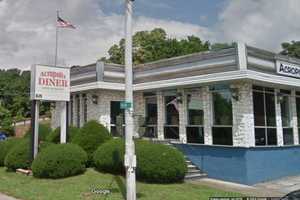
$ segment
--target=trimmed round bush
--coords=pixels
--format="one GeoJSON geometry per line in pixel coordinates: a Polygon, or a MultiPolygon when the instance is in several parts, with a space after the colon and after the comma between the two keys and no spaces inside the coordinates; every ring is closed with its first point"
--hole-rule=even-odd
{"type": "Polygon", "coordinates": [[[103,143],[110,139],[111,137],[108,130],[101,124],[94,120],[88,122],[81,128],[80,133],[79,133],[72,139],[72,143],[77,144],[83,148],[86,151],[88,155],[88,166],[92,166],[93,155],[94,151],[103,143]]]}
{"type": "MultiPolygon", "coordinates": [[[[46,139],[49,142],[56,143],[56,144],[60,143],[60,127],[58,127],[49,134],[46,139]]],[[[68,141],[71,141],[78,133],[79,135],[80,129],[76,127],[70,126],[69,129],[68,141]]]]}
{"type": "MultiPolygon", "coordinates": [[[[39,127],[39,141],[46,141],[46,140],[48,136],[52,131],[51,127],[47,124],[41,124],[40,122],[39,127]]],[[[31,134],[31,127],[26,133],[24,137],[26,138],[30,138],[31,134]]]]}
{"type": "Polygon", "coordinates": [[[124,140],[120,139],[113,139],[103,144],[95,151],[94,156],[94,164],[95,168],[99,171],[115,174],[123,174],[124,172],[124,167],[123,165],[125,148],[124,144],[124,140]]]}
{"type": "MultiPolygon", "coordinates": [[[[168,183],[179,182],[183,180],[187,170],[187,168],[183,154],[175,148],[161,144],[156,144],[146,141],[136,141],[137,167],[137,179],[147,182],[154,183],[168,183]]],[[[124,159],[124,140],[120,139],[114,139],[116,140],[111,140],[100,146],[94,154],[94,164],[96,169],[100,171],[105,172],[116,174],[124,174],[124,165],[123,167],[124,159]]]]}
{"type": "Polygon", "coordinates": [[[34,176],[40,178],[62,178],[71,176],[83,173],[86,169],[87,155],[85,151],[79,146],[74,144],[54,144],[47,147],[39,153],[35,159],[32,164],[32,171],[34,176]]]}
{"type": "Polygon", "coordinates": [[[152,183],[168,183],[179,182],[183,180],[185,175],[187,171],[187,167],[185,162],[184,155],[177,149],[173,147],[168,146],[161,144],[155,144],[145,141],[138,141],[136,146],[137,156],[137,164],[138,162],[137,171],[137,176],[139,180],[152,183]]]}
{"type": "Polygon", "coordinates": [[[0,166],[4,166],[4,161],[6,156],[11,149],[23,139],[17,138],[10,138],[8,139],[0,142],[0,166]]]}
{"type": "Polygon", "coordinates": [[[30,155],[29,152],[30,152],[29,145],[29,140],[25,139],[23,139],[18,142],[18,145],[15,145],[8,153],[5,158],[4,164],[7,168],[10,171],[14,171],[19,168],[27,169],[30,168],[31,163],[30,159],[30,155]]]}

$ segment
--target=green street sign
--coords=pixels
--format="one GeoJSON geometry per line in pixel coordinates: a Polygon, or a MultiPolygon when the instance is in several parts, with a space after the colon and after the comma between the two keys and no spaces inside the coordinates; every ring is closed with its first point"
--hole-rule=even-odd
{"type": "Polygon", "coordinates": [[[126,109],[124,110],[129,109],[132,107],[132,103],[130,102],[122,101],[120,104],[120,109],[126,109]]]}

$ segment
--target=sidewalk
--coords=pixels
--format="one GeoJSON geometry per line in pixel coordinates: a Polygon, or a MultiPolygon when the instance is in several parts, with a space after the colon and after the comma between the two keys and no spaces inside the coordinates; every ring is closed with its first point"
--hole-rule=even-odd
{"type": "Polygon", "coordinates": [[[0,200],[18,200],[12,197],[10,197],[1,193],[0,194],[0,200]]]}
{"type": "Polygon", "coordinates": [[[209,178],[203,178],[203,179],[191,181],[190,182],[201,185],[207,186],[213,188],[219,189],[224,191],[233,192],[239,193],[246,196],[263,197],[281,197],[285,195],[286,193],[279,191],[275,189],[268,188],[268,189],[260,187],[255,186],[251,186],[240,184],[213,179],[209,178]]]}

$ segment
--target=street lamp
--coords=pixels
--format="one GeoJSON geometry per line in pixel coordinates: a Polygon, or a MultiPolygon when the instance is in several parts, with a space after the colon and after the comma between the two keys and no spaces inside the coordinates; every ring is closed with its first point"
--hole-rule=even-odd
{"type": "Polygon", "coordinates": [[[126,200],[136,200],[136,176],[135,172],[136,164],[135,147],[133,137],[134,128],[133,111],[133,81],[132,58],[132,22],[133,0],[126,0],[125,13],[125,29],[126,29],[125,33],[126,37],[125,38],[125,95],[126,105],[128,105],[125,110],[125,152],[124,163],[126,171],[126,200]]]}

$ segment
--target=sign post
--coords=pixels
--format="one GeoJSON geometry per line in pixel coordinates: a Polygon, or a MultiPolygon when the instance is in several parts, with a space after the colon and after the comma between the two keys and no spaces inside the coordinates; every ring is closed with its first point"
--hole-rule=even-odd
{"type": "Polygon", "coordinates": [[[124,164],[126,171],[126,200],[136,200],[136,172],[135,174],[136,164],[135,147],[133,137],[134,130],[133,109],[132,103],[133,101],[133,86],[132,55],[132,18],[133,4],[133,0],[125,0],[126,2],[125,10],[126,15],[125,19],[126,29],[125,34],[126,32],[125,47],[125,96],[126,102],[124,103],[125,113],[125,151],[124,164]]]}
{"type": "Polygon", "coordinates": [[[31,69],[31,86],[30,97],[32,101],[32,119],[31,123],[32,131],[32,142],[31,146],[32,158],[36,157],[38,150],[38,135],[39,113],[39,105],[40,101],[55,101],[61,102],[62,106],[61,113],[61,125],[61,134],[60,138],[62,143],[66,143],[67,125],[68,127],[67,116],[67,103],[70,99],[70,70],[68,67],[64,67],[41,65],[33,65],[31,69]]]}

